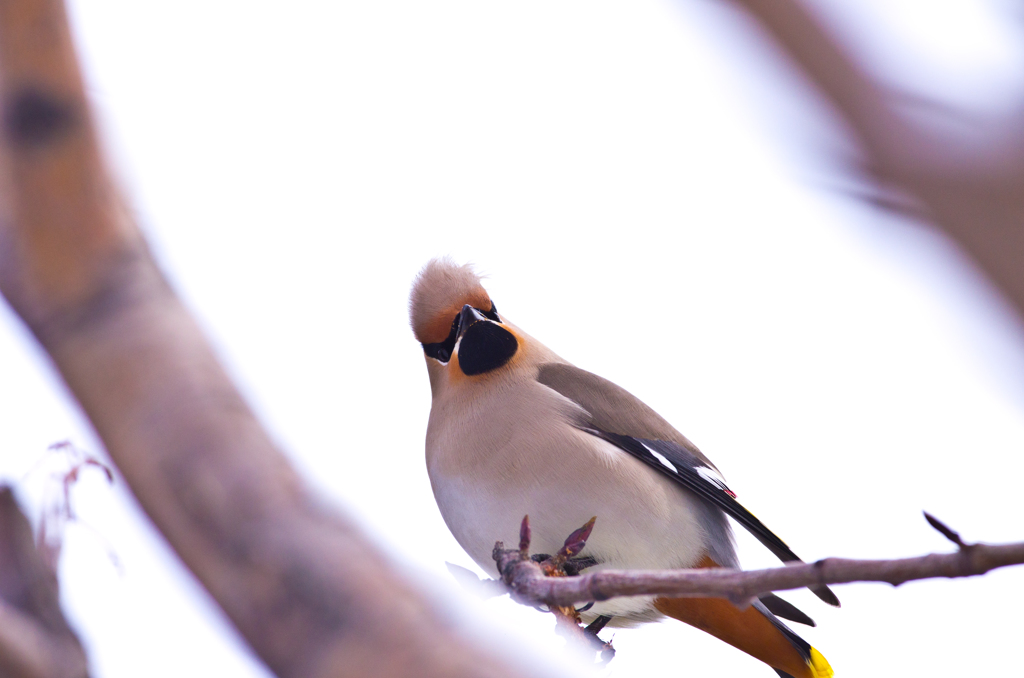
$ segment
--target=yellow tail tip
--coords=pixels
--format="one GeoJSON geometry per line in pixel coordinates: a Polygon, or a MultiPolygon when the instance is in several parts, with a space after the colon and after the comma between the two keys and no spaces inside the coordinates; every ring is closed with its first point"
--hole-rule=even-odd
{"type": "Polygon", "coordinates": [[[814,678],[830,678],[835,674],[828,662],[818,650],[811,646],[809,664],[814,678]]]}

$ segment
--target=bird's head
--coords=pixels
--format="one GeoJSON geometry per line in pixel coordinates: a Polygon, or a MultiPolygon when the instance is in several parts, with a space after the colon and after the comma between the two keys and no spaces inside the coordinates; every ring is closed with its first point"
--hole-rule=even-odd
{"type": "Polygon", "coordinates": [[[449,381],[463,377],[476,378],[496,373],[513,359],[521,347],[522,335],[502,319],[477,275],[469,265],[459,266],[447,259],[432,259],[423,269],[414,282],[410,300],[410,316],[415,337],[422,344],[433,386],[439,378],[449,381]]]}

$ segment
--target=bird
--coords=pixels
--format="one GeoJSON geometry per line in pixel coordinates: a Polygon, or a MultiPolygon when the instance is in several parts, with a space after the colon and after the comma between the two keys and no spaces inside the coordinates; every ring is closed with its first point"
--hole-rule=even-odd
{"type": "MultiPolygon", "coordinates": [[[[483,569],[493,568],[492,551],[497,540],[516,541],[523,516],[528,514],[536,553],[556,553],[572,530],[596,515],[597,523],[578,558],[591,569],[739,568],[729,517],[733,518],[783,561],[800,561],[790,548],[739,503],[720,472],[699,449],[656,412],[620,386],[565,361],[500,313],[471,265],[459,265],[449,258],[432,258],[414,279],[408,306],[413,333],[424,352],[432,398],[426,435],[426,465],[433,493],[444,521],[461,547],[483,569]]],[[[834,674],[825,657],[779,619],[814,625],[809,617],[782,598],[769,593],[742,609],[725,599],[657,596],[614,598],[580,609],[583,622],[627,627],[671,617],[709,633],[770,666],[783,678],[826,678],[834,674]]],[[[826,586],[811,589],[821,600],[838,607],[839,601],[826,586]]]]}

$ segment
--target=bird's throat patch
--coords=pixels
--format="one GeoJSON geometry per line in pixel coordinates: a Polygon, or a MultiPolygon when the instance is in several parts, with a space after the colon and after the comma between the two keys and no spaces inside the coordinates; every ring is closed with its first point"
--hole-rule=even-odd
{"type": "Polygon", "coordinates": [[[459,367],[463,373],[470,376],[483,374],[501,367],[508,363],[518,350],[518,342],[514,335],[497,323],[481,321],[473,324],[465,330],[460,339],[457,355],[459,367]]]}

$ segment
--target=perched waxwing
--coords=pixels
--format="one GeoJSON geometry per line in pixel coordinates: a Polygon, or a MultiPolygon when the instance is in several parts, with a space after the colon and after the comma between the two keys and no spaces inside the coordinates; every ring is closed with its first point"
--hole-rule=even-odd
{"type": "MultiPolygon", "coordinates": [[[[693,444],[645,404],[617,385],[568,363],[501,315],[471,268],[443,259],[430,260],[415,280],[410,301],[411,325],[424,351],[433,399],[426,437],[426,461],[432,488],[443,519],[461,546],[487,572],[495,567],[491,554],[496,540],[516,543],[523,515],[530,515],[533,552],[555,554],[567,536],[594,515],[598,519],[581,557],[593,570],[739,567],[727,516],[732,517],[783,561],[799,561],[787,545],[738,503],[714,465],[693,444]]],[[[742,610],[721,598],[628,597],[598,602],[581,614],[584,620],[627,626],[671,616],[709,633],[773,667],[780,676],[820,678],[834,675],[825,658],[777,618],[814,625],[807,616],[779,597],[769,594],[742,610]]],[[[826,603],[839,605],[833,593],[824,586],[811,589],[826,603]]]]}

